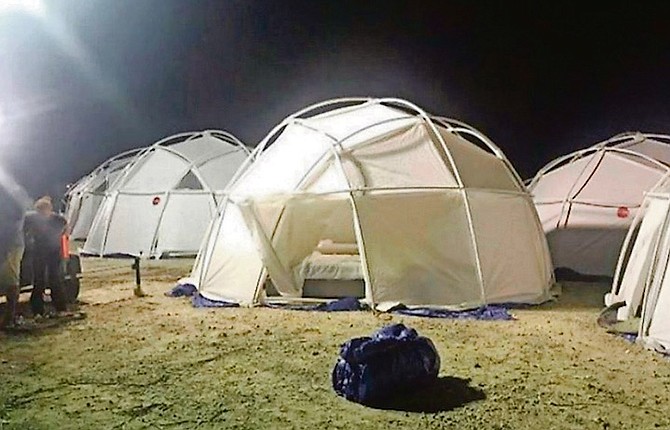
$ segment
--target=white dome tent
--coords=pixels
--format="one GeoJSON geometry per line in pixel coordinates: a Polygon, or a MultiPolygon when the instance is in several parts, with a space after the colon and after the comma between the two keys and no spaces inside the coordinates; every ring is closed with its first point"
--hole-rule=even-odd
{"type": "Polygon", "coordinates": [[[664,142],[669,138],[663,135],[635,133],[625,133],[590,147],[561,157],[548,164],[539,171],[528,186],[533,198],[549,244],[554,266],[558,268],[566,268],[583,275],[613,276],[621,245],[631,222],[644,197],[644,192],[651,190],[670,172],[670,168],[663,162],[670,162],[670,145],[664,142]]]}
{"type": "Polygon", "coordinates": [[[665,353],[670,353],[670,184],[666,181],[654,190],[646,195],[643,206],[644,214],[640,211],[631,225],[620,255],[611,292],[605,296],[606,306],[615,306],[617,310],[617,320],[624,321],[628,320],[639,321],[638,340],[647,346],[665,353]]]}
{"type": "Polygon", "coordinates": [[[112,186],[125,167],[129,164],[142,149],[134,149],[117,155],[107,160],[90,173],[71,186],[65,196],[66,205],[65,214],[69,224],[71,239],[82,240],[86,238],[94,218],[107,190],[112,186]]]}
{"type": "Polygon", "coordinates": [[[227,132],[212,130],[184,133],[166,138],[144,149],[124,170],[111,189],[107,190],[82,250],[83,254],[109,256],[137,256],[153,258],[196,254],[208,225],[216,214],[217,208],[223,197],[225,187],[243,161],[248,157],[249,151],[239,140],[227,132]]]}
{"type": "Polygon", "coordinates": [[[502,152],[477,130],[457,121],[433,117],[411,103],[398,99],[335,99],[311,106],[285,119],[254,149],[253,157],[230,183],[229,193],[200,250],[191,276],[204,298],[253,305],[280,295],[278,300],[289,301],[357,295],[381,310],[397,302],[412,306],[467,308],[489,303],[512,302],[538,303],[549,299],[553,280],[546,242],[529,195],[502,152]]]}

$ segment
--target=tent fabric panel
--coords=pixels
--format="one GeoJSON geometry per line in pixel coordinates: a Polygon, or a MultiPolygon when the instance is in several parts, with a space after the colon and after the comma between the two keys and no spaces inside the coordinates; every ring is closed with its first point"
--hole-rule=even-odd
{"type": "Polygon", "coordinates": [[[301,186],[302,190],[311,193],[329,193],[334,191],[345,190],[349,190],[349,185],[338,160],[332,155],[325,158],[313,171],[301,186]]]}
{"type": "Polygon", "coordinates": [[[651,265],[654,255],[655,248],[658,242],[660,232],[667,215],[669,201],[665,200],[653,199],[649,204],[633,245],[627,265],[624,270],[616,301],[625,301],[626,305],[618,309],[617,314],[618,319],[623,320],[633,317],[641,303],[648,275],[652,269],[651,265]]]}
{"type": "Polygon", "coordinates": [[[541,177],[530,191],[535,202],[547,202],[562,201],[566,199],[571,195],[571,191],[579,190],[579,186],[583,185],[584,181],[593,170],[599,159],[599,153],[593,153],[562,165],[548,172],[541,177]]]}
{"type": "Polygon", "coordinates": [[[206,132],[203,133],[194,133],[195,136],[200,135],[200,137],[195,137],[179,143],[167,146],[168,148],[181,154],[190,161],[194,162],[200,160],[212,158],[235,149],[237,147],[217,138],[206,132]]]}
{"type": "Polygon", "coordinates": [[[550,204],[536,204],[535,208],[537,212],[544,231],[547,232],[554,230],[560,226],[561,219],[563,212],[563,203],[552,203],[550,204]]]}
{"type": "Polygon", "coordinates": [[[206,298],[213,300],[237,302],[241,304],[250,305],[254,304],[256,290],[263,268],[263,264],[257,248],[257,244],[245,222],[240,209],[230,201],[225,206],[222,219],[219,228],[214,232],[213,245],[202,272],[199,288],[199,292],[206,298]]]}
{"type": "Polygon", "coordinates": [[[80,207],[76,219],[71,225],[71,237],[74,239],[82,239],[86,238],[96,214],[105,196],[87,193],[81,196],[80,207]]]}
{"type": "Polygon", "coordinates": [[[160,195],[160,200],[156,205],[152,196],[143,196],[120,194],[116,198],[116,203],[109,217],[108,232],[106,242],[100,253],[104,255],[117,254],[123,254],[148,257],[152,255],[152,244],[166,198],[160,195]]]}
{"type": "Polygon", "coordinates": [[[535,222],[532,204],[526,196],[505,194],[498,194],[482,191],[466,190],[471,210],[476,241],[481,263],[486,303],[498,303],[510,301],[532,303],[538,303],[548,300],[552,279],[552,270],[550,262],[545,258],[544,243],[545,237],[535,222]]]}
{"type": "Polygon", "coordinates": [[[161,147],[157,147],[140,159],[133,165],[128,175],[119,186],[118,190],[127,191],[144,191],[167,190],[171,189],[178,183],[189,168],[189,163],[185,160],[176,155],[171,153],[161,147]]]}
{"type": "Polygon", "coordinates": [[[212,251],[216,244],[216,242],[222,221],[221,215],[226,206],[229,202],[226,196],[215,195],[216,205],[216,214],[209,223],[205,234],[200,244],[198,253],[196,257],[191,271],[190,276],[195,282],[196,287],[198,287],[205,265],[209,263],[209,258],[212,254],[212,251]]]}
{"type": "Polygon", "coordinates": [[[91,254],[100,255],[103,251],[103,243],[105,239],[106,233],[112,214],[116,200],[117,194],[112,194],[106,196],[103,200],[96,214],[83,247],[84,252],[91,254]]]}
{"type": "Polygon", "coordinates": [[[620,146],[632,151],[646,155],[656,160],[658,160],[666,164],[670,165],[670,145],[653,139],[645,139],[632,144],[626,143],[620,146]]]}
{"type": "Polygon", "coordinates": [[[352,148],[341,155],[343,165],[352,188],[366,188],[423,187],[457,186],[457,181],[446,166],[429,132],[424,123],[416,123],[411,126],[396,130],[390,134],[385,134],[373,140],[352,148]]]}
{"type": "MultiPolygon", "coordinates": [[[[482,149],[470,142],[442,128],[438,127],[439,132],[453,159],[464,186],[470,188],[496,189],[514,191],[519,191],[520,188],[505,162],[493,154],[482,149]]],[[[443,164],[450,165],[449,161],[445,158],[443,164]]]]}
{"type": "Polygon", "coordinates": [[[643,314],[641,326],[641,337],[643,343],[663,352],[667,352],[670,348],[670,312],[667,311],[670,307],[670,267],[668,263],[670,258],[670,236],[664,232],[662,240],[662,245],[659,251],[659,256],[658,263],[654,269],[655,273],[651,285],[647,287],[645,308],[643,314]]]}
{"type": "Polygon", "coordinates": [[[157,255],[167,252],[190,253],[196,253],[202,240],[208,225],[215,213],[215,208],[212,196],[208,193],[187,194],[172,193],[168,196],[164,212],[161,218],[155,247],[157,255]]]}
{"type": "Polygon", "coordinates": [[[629,205],[638,204],[642,201],[644,191],[650,190],[662,178],[664,171],[657,169],[653,169],[642,164],[625,158],[613,152],[607,151],[598,168],[578,194],[573,194],[573,199],[604,204],[614,204],[629,205]]]}
{"type": "Polygon", "coordinates": [[[670,305],[670,296],[666,290],[670,290],[667,286],[670,282],[664,284],[662,293],[651,317],[649,332],[642,338],[644,343],[661,352],[666,353],[670,350],[670,314],[667,310],[670,305]]]}
{"type": "Polygon", "coordinates": [[[591,275],[613,276],[621,247],[627,232],[627,225],[620,228],[580,227],[563,228],[547,232],[547,239],[553,262],[554,268],[569,268],[582,274],[591,275]]]}
{"type": "Polygon", "coordinates": [[[236,151],[207,161],[199,165],[196,169],[205,182],[206,186],[213,190],[224,190],[241,165],[246,160],[247,155],[241,148],[236,151]]]}
{"type": "Polygon", "coordinates": [[[412,306],[470,307],[482,304],[481,289],[476,267],[475,256],[462,191],[441,190],[409,193],[368,193],[355,197],[360,216],[360,223],[369,270],[373,301],[378,304],[386,302],[398,302],[412,306]]]}
{"type": "Polygon", "coordinates": [[[82,202],[83,198],[83,193],[75,193],[77,194],[72,194],[67,197],[66,207],[65,212],[65,216],[68,222],[71,235],[78,220],[82,202]]]}
{"type": "Polygon", "coordinates": [[[320,114],[304,120],[307,124],[324,132],[338,140],[351,136],[351,138],[344,140],[341,145],[346,148],[355,146],[370,139],[396,129],[405,127],[412,123],[421,120],[409,114],[397,109],[380,104],[379,103],[361,105],[349,108],[345,108],[320,114]]]}
{"type": "MultiPolygon", "coordinates": [[[[572,228],[598,228],[627,229],[637,213],[639,208],[625,205],[608,207],[595,206],[586,204],[574,203],[566,205],[564,219],[561,226],[565,227],[567,222],[567,227],[572,228]],[[628,212],[620,212],[619,207],[625,207],[628,212]]],[[[641,206],[641,200],[636,204],[641,206]]],[[[641,197],[643,197],[642,191],[640,191],[641,197]]]]}
{"type": "Polygon", "coordinates": [[[231,191],[231,195],[238,197],[249,196],[257,196],[294,191],[309,170],[320,160],[332,150],[333,142],[322,134],[296,124],[290,124],[282,133],[272,145],[249,167],[238,181],[231,191]]]}
{"type": "Polygon", "coordinates": [[[176,190],[202,190],[203,188],[202,182],[198,178],[193,171],[194,170],[189,170],[181,179],[175,187],[176,190]]]}
{"type": "Polygon", "coordinates": [[[122,168],[121,168],[109,173],[106,178],[108,185],[108,190],[111,189],[116,189],[116,182],[121,176],[124,171],[122,168]]]}

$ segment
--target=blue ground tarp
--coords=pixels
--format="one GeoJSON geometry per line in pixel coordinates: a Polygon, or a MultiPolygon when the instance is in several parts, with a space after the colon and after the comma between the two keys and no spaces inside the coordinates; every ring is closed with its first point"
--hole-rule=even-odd
{"type": "Polygon", "coordinates": [[[637,336],[636,334],[624,333],[618,333],[616,334],[629,342],[634,343],[636,342],[637,336]]]}
{"type": "Polygon", "coordinates": [[[506,306],[498,305],[487,305],[476,309],[459,311],[452,311],[439,309],[423,308],[415,308],[411,309],[403,307],[393,309],[392,312],[405,315],[435,318],[462,319],[489,320],[511,320],[515,319],[506,306]]]}
{"type": "MultiPolygon", "coordinates": [[[[513,320],[514,318],[509,312],[510,304],[504,305],[487,305],[476,309],[460,311],[452,311],[428,308],[414,308],[410,309],[402,305],[392,308],[391,312],[405,315],[434,318],[463,319],[492,320],[513,320]]],[[[345,297],[340,299],[314,305],[276,304],[265,304],[269,307],[282,309],[308,311],[336,312],[341,311],[361,311],[369,308],[354,297],[345,297]]],[[[200,295],[192,283],[178,284],[164,295],[171,297],[192,297],[193,307],[239,307],[237,303],[210,300],[200,295]]]]}
{"type": "Polygon", "coordinates": [[[210,300],[201,295],[193,284],[185,283],[183,284],[178,284],[169,291],[165,293],[166,296],[171,297],[191,297],[192,305],[197,308],[201,308],[205,307],[212,308],[222,308],[239,307],[239,304],[231,302],[210,300]]]}
{"type": "MultiPolygon", "coordinates": [[[[513,320],[514,318],[510,313],[507,305],[490,305],[481,307],[476,309],[460,311],[450,311],[441,309],[425,308],[414,308],[410,309],[402,305],[400,305],[390,310],[391,312],[405,315],[434,318],[461,319],[494,320],[513,320]]],[[[340,311],[359,311],[369,309],[366,305],[360,303],[359,299],[352,297],[346,297],[341,299],[315,305],[273,304],[267,304],[268,307],[282,309],[308,311],[323,311],[327,312],[340,311]]]]}
{"type": "Polygon", "coordinates": [[[197,308],[224,308],[239,307],[238,303],[222,301],[217,301],[208,299],[196,292],[192,297],[192,305],[197,308]]]}
{"type": "Polygon", "coordinates": [[[188,297],[192,296],[196,293],[197,289],[193,284],[178,284],[169,291],[165,293],[166,296],[171,297],[188,297]]]}
{"type": "Polygon", "coordinates": [[[368,308],[362,305],[358,299],[354,297],[345,297],[340,299],[315,305],[305,305],[283,304],[266,304],[266,306],[273,308],[292,310],[313,311],[331,312],[346,311],[360,311],[368,308]]]}
{"type": "Polygon", "coordinates": [[[383,406],[385,402],[394,398],[401,394],[406,395],[414,389],[435,382],[440,369],[440,358],[431,340],[427,338],[419,336],[415,330],[400,324],[395,324],[382,328],[371,336],[351,339],[341,346],[340,355],[332,373],[332,385],[337,394],[351,401],[371,406],[383,406]]]}

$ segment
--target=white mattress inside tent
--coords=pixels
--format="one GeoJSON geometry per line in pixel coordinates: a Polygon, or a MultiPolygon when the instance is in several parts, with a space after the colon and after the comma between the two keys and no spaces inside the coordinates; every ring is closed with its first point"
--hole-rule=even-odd
{"type": "Polygon", "coordinates": [[[313,280],[359,280],[363,279],[361,261],[359,255],[334,255],[322,254],[316,251],[303,260],[301,264],[296,267],[296,274],[298,279],[313,280]]]}

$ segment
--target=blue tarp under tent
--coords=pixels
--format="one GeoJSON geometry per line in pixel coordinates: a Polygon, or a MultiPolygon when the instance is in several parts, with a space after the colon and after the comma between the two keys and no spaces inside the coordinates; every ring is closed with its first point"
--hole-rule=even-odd
{"type": "MultiPolygon", "coordinates": [[[[410,316],[452,319],[497,320],[513,320],[514,316],[509,311],[510,305],[488,305],[473,309],[456,311],[451,310],[428,308],[410,308],[400,305],[394,307],[388,310],[394,313],[410,316]]],[[[272,308],[289,310],[330,312],[347,311],[362,311],[370,308],[355,297],[345,297],[339,299],[313,304],[289,304],[268,302],[266,306],[272,308]]],[[[179,283],[164,295],[171,297],[192,297],[193,307],[239,307],[237,303],[207,299],[198,293],[197,289],[192,283],[179,283]]]]}

